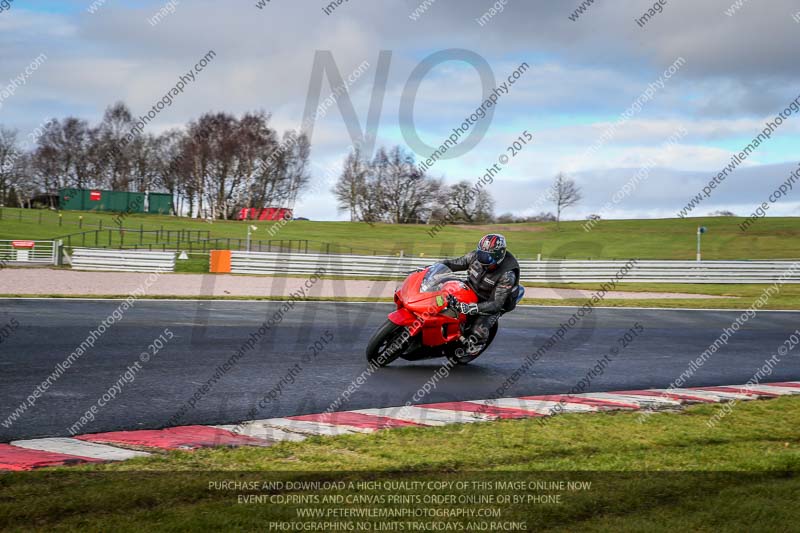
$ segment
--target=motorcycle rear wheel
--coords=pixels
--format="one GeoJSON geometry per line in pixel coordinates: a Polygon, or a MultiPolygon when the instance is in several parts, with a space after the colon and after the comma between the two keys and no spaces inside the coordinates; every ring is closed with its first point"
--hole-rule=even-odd
{"type": "Polygon", "coordinates": [[[481,349],[477,353],[470,355],[466,355],[466,353],[460,356],[458,354],[464,351],[464,345],[460,342],[455,343],[452,347],[448,347],[446,355],[447,359],[454,365],[466,365],[473,361],[483,353],[492,343],[498,331],[499,322],[495,322],[490,329],[489,336],[486,342],[481,349]]]}
{"type": "Polygon", "coordinates": [[[407,328],[396,324],[388,319],[375,333],[368,343],[366,350],[366,357],[368,362],[374,366],[385,367],[398,358],[404,352],[408,345],[410,337],[403,339],[403,335],[407,333],[407,328]]]}

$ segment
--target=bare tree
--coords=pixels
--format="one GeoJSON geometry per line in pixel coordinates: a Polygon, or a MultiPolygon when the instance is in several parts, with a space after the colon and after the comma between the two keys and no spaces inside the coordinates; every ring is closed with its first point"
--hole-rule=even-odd
{"type": "Polygon", "coordinates": [[[240,163],[237,168],[241,176],[242,187],[235,195],[233,201],[239,207],[253,207],[255,196],[257,192],[257,181],[259,177],[258,169],[263,157],[275,148],[277,133],[268,126],[270,116],[261,111],[256,113],[247,113],[240,119],[237,134],[240,163]]]}
{"type": "Polygon", "coordinates": [[[556,207],[556,218],[557,225],[560,229],[561,214],[565,209],[578,203],[582,198],[580,189],[572,179],[567,177],[563,173],[559,173],[556,177],[554,182],[552,200],[556,207]]]}
{"type": "Polygon", "coordinates": [[[277,133],[266,125],[269,118],[265,113],[250,113],[239,119],[227,113],[207,113],[189,124],[187,136],[181,143],[180,167],[186,177],[185,192],[188,200],[190,213],[196,213],[198,217],[206,216],[227,219],[240,207],[264,207],[270,204],[290,207],[309,182],[308,163],[310,155],[310,144],[306,136],[292,131],[284,133],[282,142],[277,143],[277,133]]]}
{"type": "Polygon", "coordinates": [[[241,182],[241,177],[236,170],[238,162],[236,135],[238,128],[238,122],[235,116],[225,113],[216,113],[209,118],[214,125],[211,131],[209,147],[211,151],[209,163],[207,202],[211,212],[211,218],[227,219],[229,215],[228,206],[228,201],[241,182]]]}
{"type": "Polygon", "coordinates": [[[420,223],[428,220],[440,195],[441,182],[431,178],[420,172],[415,165],[413,156],[397,145],[393,149],[380,148],[373,159],[368,163],[363,160],[360,153],[356,152],[349,154],[345,162],[343,171],[333,190],[338,202],[338,206],[341,211],[350,210],[351,219],[367,222],[410,223],[420,223]]]}
{"type": "Polygon", "coordinates": [[[186,196],[185,184],[187,173],[181,157],[181,144],[185,138],[185,134],[180,130],[174,129],[163,133],[156,139],[156,149],[155,161],[157,180],[152,184],[154,188],[168,192],[172,197],[172,212],[177,215],[182,214],[180,199],[186,196]]]}
{"type": "Polygon", "coordinates": [[[292,138],[291,148],[289,152],[283,172],[283,181],[285,184],[282,194],[285,199],[282,203],[293,209],[300,194],[307,186],[310,181],[309,163],[311,148],[310,141],[305,134],[294,131],[290,131],[285,134],[292,138]]]}
{"type": "Polygon", "coordinates": [[[369,171],[367,163],[363,161],[361,153],[359,149],[355,148],[346,158],[340,178],[334,186],[332,190],[336,198],[338,203],[337,207],[340,212],[349,211],[351,221],[360,220],[364,220],[360,211],[364,204],[364,197],[367,193],[366,186],[366,182],[369,171]]]}
{"type": "Polygon", "coordinates": [[[66,186],[63,180],[61,160],[58,150],[54,144],[44,139],[44,134],[39,138],[38,145],[32,154],[30,168],[31,176],[38,190],[42,191],[51,197],[50,207],[56,207],[53,203],[52,198],[57,194],[59,189],[66,186]]]}
{"type": "Polygon", "coordinates": [[[523,222],[527,223],[534,222],[552,222],[556,221],[556,215],[549,212],[540,212],[539,214],[522,217],[517,218],[517,222],[523,222]]]}
{"type": "Polygon", "coordinates": [[[13,184],[17,199],[21,207],[27,206],[30,209],[32,200],[39,190],[38,184],[33,171],[33,156],[28,153],[20,153],[18,158],[14,162],[14,169],[13,184]]]}
{"type": "Polygon", "coordinates": [[[310,180],[308,165],[310,154],[310,143],[306,135],[293,131],[286,131],[279,144],[275,133],[260,158],[254,183],[254,203],[259,206],[280,205],[292,208],[300,194],[307,186],[310,180]]]}
{"type": "Polygon", "coordinates": [[[438,195],[441,185],[438,181],[428,178],[417,169],[412,155],[404,150],[400,146],[396,146],[387,153],[383,148],[379,152],[379,160],[381,188],[384,193],[383,200],[388,219],[391,223],[419,223],[428,218],[433,203],[438,195]]]}
{"type": "Polygon", "coordinates": [[[129,191],[131,185],[133,170],[133,146],[124,140],[131,131],[134,124],[133,116],[128,107],[121,101],[107,108],[102,121],[94,133],[93,148],[93,160],[96,179],[100,181],[102,185],[118,191],[129,191]]]}
{"type": "Polygon", "coordinates": [[[91,174],[89,156],[92,140],[91,130],[87,121],[73,117],[68,117],[62,121],[62,149],[65,153],[62,157],[63,163],[72,185],[78,188],[82,188],[94,185],[95,178],[91,174]],[[71,157],[67,157],[66,153],[71,153],[71,157]]]}
{"type": "MultiPolygon", "coordinates": [[[[0,128],[0,202],[6,201],[14,181],[24,179],[12,163],[18,159],[24,163],[25,199],[43,192],[52,198],[63,187],[102,187],[117,191],[157,192],[164,189],[173,195],[175,213],[228,219],[239,207],[265,207],[271,204],[290,208],[310,181],[308,166],[310,154],[310,140],[300,132],[287,131],[280,143],[277,132],[268,126],[269,115],[262,111],[245,113],[240,119],[229,113],[206,113],[183,129],[171,131],[157,137],[147,132],[132,136],[134,119],[126,104],[119,102],[107,108],[100,124],[94,129],[85,121],[72,117],[52,120],[45,125],[34,149],[28,155],[16,149],[16,132],[0,128]]],[[[20,196],[20,188],[15,188],[15,196],[20,196]]]]}
{"type": "Polygon", "coordinates": [[[494,201],[489,191],[483,188],[476,188],[465,180],[449,187],[445,192],[444,204],[449,208],[450,213],[457,213],[457,217],[456,221],[462,221],[468,223],[487,223],[491,221],[493,215],[494,201]]]}
{"type": "Polygon", "coordinates": [[[496,218],[495,222],[500,224],[504,224],[513,223],[517,222],[517,217],[514,216],[513,213],[507,212],[503,213],[496,218]]]}
{"type": "MultiPolygon", "coordinates": [[[[70,187],[84,188],[94,185],[89,155],[93,138],[87,122],[74,117],[68,117],[62,120],[53,119],[46,123],[37,139],[37,152],[39,156],[49,158],[52,165],[53,174],[49,181],[52,186],[57,188],[70,187]]],[[[55,193],[55,190],[48,190],[49,193],[55,193]]]]}
{"type": "Polygon", "coordinates": [[[10,191],[13,188],[14,180],[17,170],[17,160],[20,154],[17,144],[17,139],[18,131],[0,127],[0,205],[7,205],[10,191]]]}
{"type": "Polygon", "coordinates": [[[143,193],[152,191],[160,180],[160,174],[162,170],[160,162],[160,139],[151,134],[144,134],[133,141],[131,148],[131,165],[132,183],[134,191],[143,193]]]}

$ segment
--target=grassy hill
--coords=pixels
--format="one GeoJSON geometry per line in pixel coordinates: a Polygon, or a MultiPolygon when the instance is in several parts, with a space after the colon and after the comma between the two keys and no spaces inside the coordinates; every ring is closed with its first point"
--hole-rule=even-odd
{"type": "MultiPolygon", "coordinates": [[[[554,223],[502,224],[482,226],[447,226],[432,238],[428,233],[432,226],[300,221],[288,222],[271,237],[268,232],[274,222],[249,222],[259,228],[252,237],[265,243],[271,238],[276,247],[281,240],[308,240],[309,250],[338,251],[365,254],[403,252],[407,255],[457,255],[473,247],[482,234],[490,231],[503,233],[507,237],[511,250],[521,258],[535,258],[539,252],[544,258],[599,259],[639,258],[644,259],[695,259],[696,227],[703,224],[709,231],[703,237],[703,258],[708,259],[800,259],[800,217],[768,218],[760,220],[746,232],[739,231],[738,225],[744,219],[729,217],[711,218],[601,221],[591,232],[584,231],[582,222],[564,222],[559,230],[554,223]]],[[[60,226],[58,213],[51,211],[36,211],[3,208],[0,223],[0,238],[48,239],[72,233],[97,229],[102,221],[104,231],[99,238],[99,245],[107,244],[108,228],[117,228],[114,214],[63,212],[60,226]],[[82,227],[78,228],[79,216],[83,216],[82,227]]],[[[210,223],[201,220],[155,215],[130,215],[123,218],[123,226],[128,229],[124,237],[126,245],[139,244],[139,229],[173,231],[180,230],[209,231],[212,238],[233,239],[234,246],[247,235],[246,222],[218,221],[210,223]]],[[[152,234],[144,234],[144,244],[157,242],[152,234]]],[[[113,246],[118,244],[118,230],[111,233],[113,246]]],[[[94,235],[89,234],[86,245],[94,246],[94,235]]],[[[80,237],[74,237],[73,245],[81,245],[80,237]]],[[[228,241],[216,243],[222,247],[228,241]]]]}

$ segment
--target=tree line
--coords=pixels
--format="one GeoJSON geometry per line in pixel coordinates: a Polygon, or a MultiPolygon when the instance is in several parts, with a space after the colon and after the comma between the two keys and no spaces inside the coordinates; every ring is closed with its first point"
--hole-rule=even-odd
{"type": "Polygon", "coordinates": [[[127,106],[120,102],[107,108],[100,123],[94,126],[77,117],[55,118],[38,127],[32,143],[23,142],[18,131],[0,126],[0,202],[7,206],[31,206],[35,200],[53,203],[55,195],[63,188],[85,189],[90,188],[137,192],[166,192],[173,195],[173,213],[206,218],[229,219],[242,207],[292,204],[310,179],[309,168],[310,144],[305,134],[290,130],[281,134],[269,125],[270,116],[262,111],[245,113],[240,118],[225,112],[206,113],[182,127],[156,134],[148,133],[137,134],[131,143],[125,139],[135,128],[136,120],[127,106]]]}
{"type": "Polygon", "coordinates": [[[544,199],[555,207],[556,214],[544,211],[532,216],[518,216],[508,213],[495,217],[494,212],[495,203],[488,188],[494,180],[485,181],[486,176],[473,182],[462,180],[450,186],[428,175],[415,165],[413,156],[398,145],[390,149],[380,148],[373,158],[365,158],[358,149],[353,150],[346,158],[341,175],[333,189],[340,212],[348,212],[352,221],[400,223],[455,224],[474,224],[528,222],[555,222],[560,223],[564,210],[577,204],[582,198],[581,190],[574,180],[561,173],[556,176],[552,186],[546,191],[544,199]]]}
{"type": "MultiPolygon", "coordinates": [[[[119,102],[108,107],[98,125],[73,116],[48,120],[23,140],[18,131],[0,125],[0,205],[12,207],[57,206],[57,195],[60,189],[105,189],[135,192],[166,192],[173,196],[173,214],[200,218],[231,219],[242,207],[291,207],[311,182],[309,167],[310,141],[302,132],[290,130],[281,134],[270,126],[270,115],[262,111],[248,112],[239,117],[226,112],[208,112],[180,127],[159,134],[143,133],[126,104],[119,102]]],[[[332,190],[340,212],[347,212],[353,221],[413,224],[484,224],[494,222],[560,221],[562,211],[580,201],[580,191],[572,180],[559,173],[547,198],[556,206],[556,216],[546,211],[534,216],[494,215],[495,203],[489,189],[493,180],[461,181],[449,185],[419,169],[412,153],[400,146],[381,147],[370,157],[355,149],[345,158],[340,175],[332,190]]]]}
{"type": "Polygon", "coordinates": [[[367,158],[357,148],[346,157],[341,175],[333,189],[340,212],[348,212],[352,221],[398,223],[408,224],[421,223],[435,223],[446,219],[454,223],[489,223],[493,217],[494,200],[488,190],[464,180],[452,185],[446,185],[442,179],[434,178],[419,170],[411,153],[399,146],[390,148],[380,147],[372,158],[367,158]]]}

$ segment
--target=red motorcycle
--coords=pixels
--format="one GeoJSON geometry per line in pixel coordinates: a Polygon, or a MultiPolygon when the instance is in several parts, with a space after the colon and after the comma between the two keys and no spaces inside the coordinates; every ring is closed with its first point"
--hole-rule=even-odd
{"type": "MultiPolygon", "coordinates": [[[[411,273],[395,293],[394,298],[397,308],[371,338],[366,349],[366,357],[371,364],[382,367],[399,358],[412,361],[441,357],[445,357],[455,364],[466,364],[474,360],[489,347],[497,333],[499,323],[495,322],[485,343],[468,353],[466,349],[468,341],[465,335],[469,327],[468,317],[457,310],[456,301],[467,303],[478,303],[478,297],[471,287],[458,277],[445,265],[438,263],[420,271],[411,273]]],[[[522,287],[512,296],[515,305],[521,298],[522,287]]]]}

